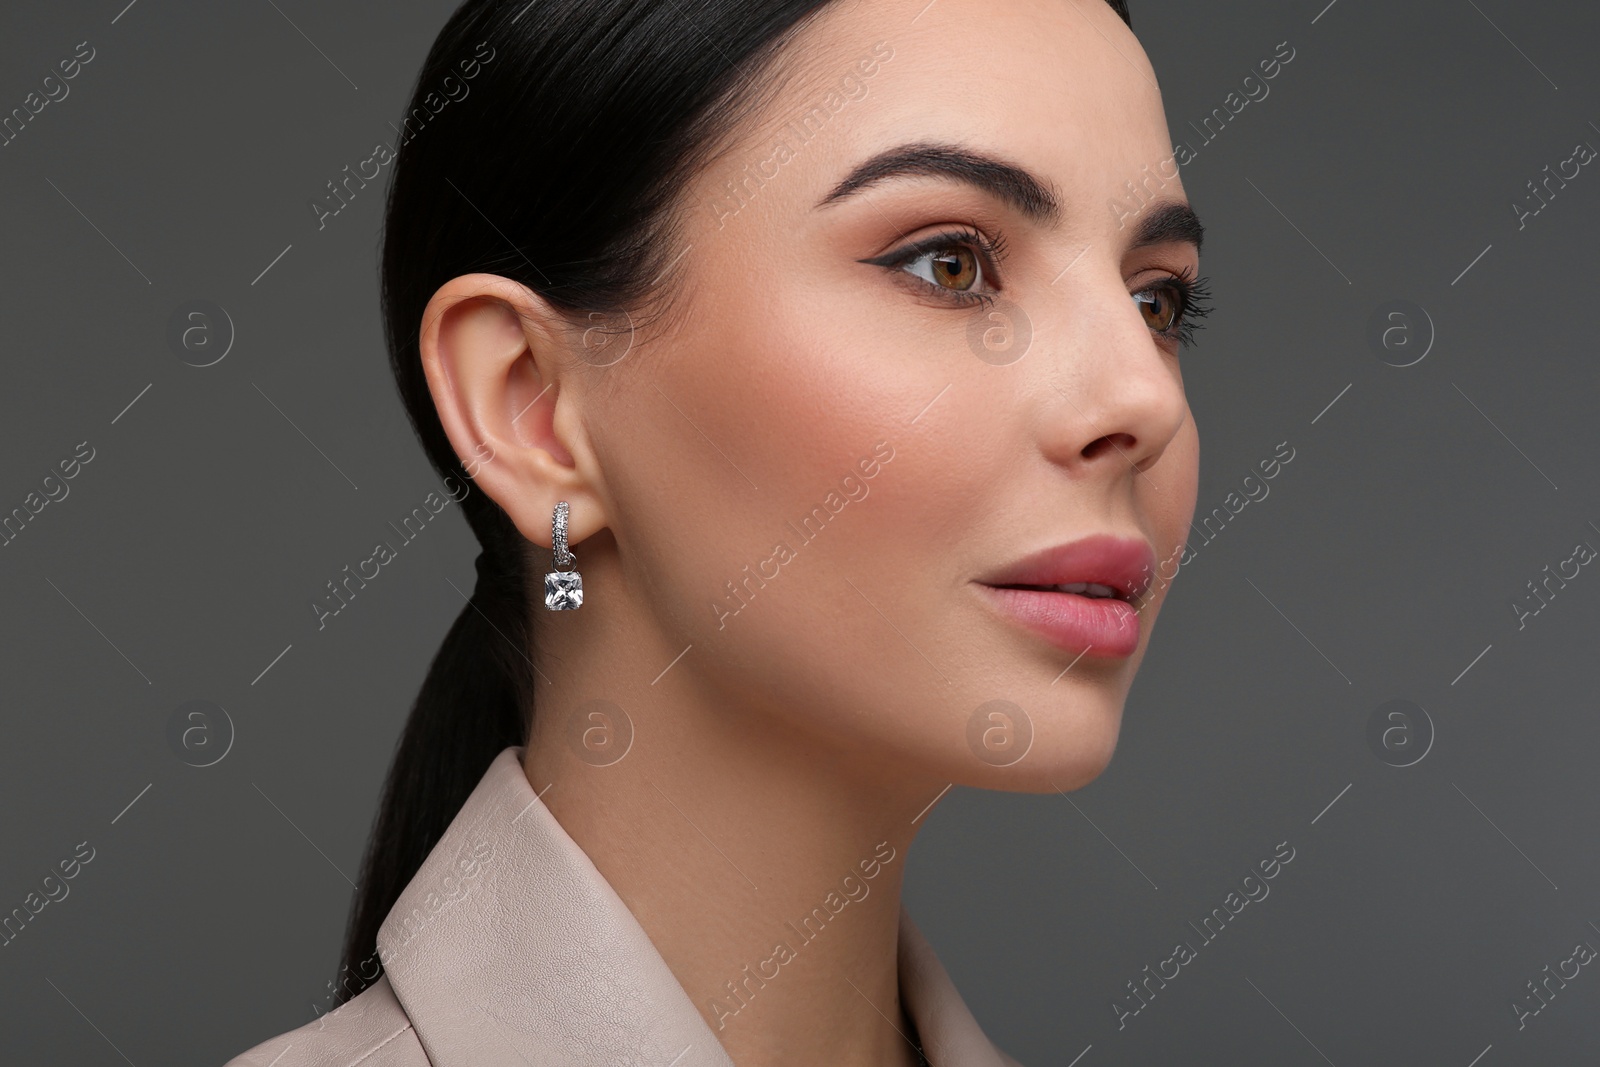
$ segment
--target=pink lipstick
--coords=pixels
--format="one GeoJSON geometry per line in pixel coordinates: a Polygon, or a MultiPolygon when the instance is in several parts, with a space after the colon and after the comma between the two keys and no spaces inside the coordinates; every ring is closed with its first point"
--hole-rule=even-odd
{"type": "Polygon", "coordinates": [[[1136,652],[1140,640],[1139,603],[1153,580],[1154,552],[1143,539],[1096,535],[1032,554],[977,582],[991,601],[1007,615],[1069,652],[1122,659],[1136,652]]]}

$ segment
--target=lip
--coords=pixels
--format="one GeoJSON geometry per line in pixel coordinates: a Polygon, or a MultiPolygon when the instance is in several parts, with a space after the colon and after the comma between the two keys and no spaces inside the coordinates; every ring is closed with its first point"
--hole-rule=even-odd
{"type": "Polygon", "coordinates": [[[1063,649],[1086,655],[1123,658],[1135,653],[1140,639],[1140,602],[1154,578],[1154,552],[1145,540],[1100,534],[1037,552],[977,581],[992,602],[1011,617],[1063,649]],[[1084,582],[1102,585],[1115,589],[1118,596],[1101,598],[1043,589],[1019,589],[1006,586],[1054,586],[1084,582]]]}

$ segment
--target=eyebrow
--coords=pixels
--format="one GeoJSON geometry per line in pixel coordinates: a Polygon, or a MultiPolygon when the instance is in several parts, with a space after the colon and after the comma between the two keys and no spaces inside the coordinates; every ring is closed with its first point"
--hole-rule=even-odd
{"type": "Polygon", "coordinates": [[[1188,242],[1194,245],[1197,252],[1201,249],[1204,233],[1204,227],[1196,214],[1187,203],[1175,200],[1157,201],[1155,209],[1144,216],[1137,225],[1129,247],[1136,248],[1168,242],[1188,242]]]}
{"type": "MultiPolygon", "coordinates": [[[[960,182],[982,190],[1011,206],[1032,222],[1051,228],[1059,224],[1062,214],[1061,203],[1049,185],[1024,167],[957,145],[920,142],[900,145],[881,152],[858,164],[817,203],[818,208],[836,203],[872,186],[900,177],[936,177],[960,182]]],[[[1199,251],[1205,230],[1195,212],[1182,200],[1160,200],[1144,206],[1150,208],[1136,226],[1129,247],[1134,248],[1172,241],[1192,243],[1199,251]]]]}

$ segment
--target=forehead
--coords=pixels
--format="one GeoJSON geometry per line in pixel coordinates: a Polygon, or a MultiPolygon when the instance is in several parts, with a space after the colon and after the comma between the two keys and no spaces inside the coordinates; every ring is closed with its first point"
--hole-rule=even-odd
{"type": "Polygon", "coordinates": [[[1030,169],[1060,191],[1068,205],[1088,192],[1100,197],[1174,154],[1155,74],[1137,38],[1103,0],[835,0],[789,43],[743,138],[747,153],[786,133],[794,147],[793,168],[828,186],[857,161],[891,144],[916,141],[961,144],[998,154],[1030,169]]]}

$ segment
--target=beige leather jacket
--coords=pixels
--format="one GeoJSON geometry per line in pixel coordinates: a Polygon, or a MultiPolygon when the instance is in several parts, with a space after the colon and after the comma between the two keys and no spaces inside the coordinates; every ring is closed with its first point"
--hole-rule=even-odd
{"type": "MultiPolygon", "coordinates": [[[[501,752],[387,917],[376,939],[384,973],[373,985],[337,1009],[294,1031],[269,1039],[230,1061],[226,1067],[592,1067],[599,1065],[678,1067],[733,1067],[731,1060],[626,905],[539,799],[524,776],[520,747],[501,752]]],[[[899,989],[931,1067],[1021,1067],[988,1041],[925,939],[902,908],[899,938],[899,989]]]]}

